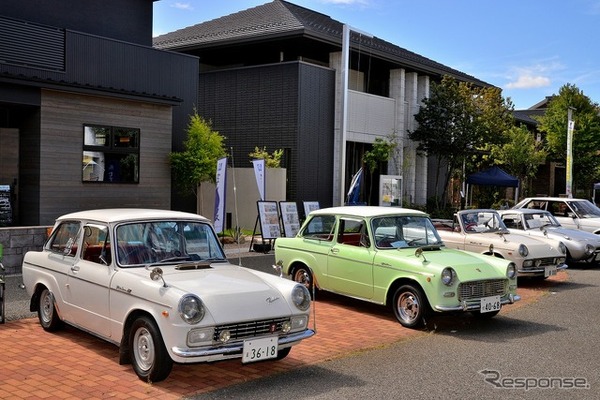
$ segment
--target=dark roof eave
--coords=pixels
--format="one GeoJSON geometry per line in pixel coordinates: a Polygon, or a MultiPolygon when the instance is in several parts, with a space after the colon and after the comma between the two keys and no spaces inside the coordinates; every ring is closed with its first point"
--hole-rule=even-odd
{"type": "Polygon", "coordinates": [[[23,79],[5,76],[0,76],[0,82],[36,87],[43,89],[48,89],[60,91],[70,91],[76,93],[89,94],[113,97],[130,100],[141,101],[148,103],[160,104],[173,106],[178,105],[183,102],[183,98],[164,96],[154,94],[142,93],[111,88],[89,86],[85,86],[80,84],[63,82],[56,82],[40,79],[36,80],[30,79],[23,79]]]}

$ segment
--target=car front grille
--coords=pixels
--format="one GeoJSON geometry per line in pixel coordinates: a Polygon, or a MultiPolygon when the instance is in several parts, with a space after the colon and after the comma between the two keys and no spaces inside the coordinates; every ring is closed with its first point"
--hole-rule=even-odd
{"type": "Polygon", "coordinates": [[[498,279],[494,280],[486,280],[467,282],[461,283],[458,290],[460,302],[490,296],[503,296],[506,292],[506,280],[502,279],[498,279]]]}
{"type": "Polygon", "coordinates": [[[523,266],[523,270],[526,270],[542,268],[546,266],[551,266],[559,264],[560,260],[558,258],[550,257],[546,257],[544,258],[534,259],[532,265],[530,266],[523,266]]]}
{"type": "Polygon", "coordinates": [[[216,327],[214,333],[214,340],[218,341],[222,331],[228,330],[230,333],[230,340],[238,340],[269,334],[281,333],[282,328],[282,324],[287,321],[289,321],[289,318],[284,317],[282,318],[270,319],[258,321],[251,321],[232,324],[221,325],[216,327]]]}

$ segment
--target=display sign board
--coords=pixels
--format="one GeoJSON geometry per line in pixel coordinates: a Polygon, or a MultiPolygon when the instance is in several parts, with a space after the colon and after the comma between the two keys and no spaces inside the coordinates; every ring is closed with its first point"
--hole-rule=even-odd
{"type": "Polygon", "coordinates": [[[304,201],[303,204],[304,208],[305,218],[308,217],[309,213],[314,210],[318,210],[320,207],[319,202],[317,201],[304,201]]]}
{"type": "Polygon", "coordinates": [[[280,212],[284,233],[285,237],[294,237],[298,233],[300,226],[297,205],[295,202],[286,202],[283,201],[279,202],[280,212]]]}
{"type": "Polygon", "coordinates": [[[257,202],[261,234],[263,239],[275,239],[281,236],[280,220],[277,202],[273,201],[259,201],[257,202]]]}

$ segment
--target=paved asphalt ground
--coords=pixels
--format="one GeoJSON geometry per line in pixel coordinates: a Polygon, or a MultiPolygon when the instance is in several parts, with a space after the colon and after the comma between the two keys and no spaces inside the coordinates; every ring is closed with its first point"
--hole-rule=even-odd
{"type": "MultiPolygon", "coordinates": [[[[150,385],[139,381],[129,366],[118,365],[115,347],[74,329],[68,329],[53,335],[42,331],[32,318],[9,322],[1,331],[5,360],[0,367],[0,398],[44,398],[49,392],[50,398],[110,398],[203,399],[304,399],[325,400],[346,398],[377,399],[407,398],[416,399],[499,399],[514,398],[537,399],[598,399],[600,357],[598,313],[600,309],[600,268],[573,268],[548,281],[519,285],[523,301],[509,307],[491,320],[477,320],[466,315],[432,318],[426,331],[407,330],[399,326],[387,309],[339,296],[322,294],[315,303],[319,332],[315,339],[302,342],[286,360],[243,366],[238,360],[207,364],[177,366],[167,381],[150,385]],[[576,377],[585,379],[586,389],[498,388],[484,379],[486,370],[496,374],[508,385],[519,379],[531,379],[530,384],[552,377],[565,378],[576,377]]],[[[7,319],[29,317],[27,294],[19,288],[20,276],[7,277],[7,319]]],[[[246,253],[247,247],[239,252],[243,266],[272,273],[273,254],[246,253]]],[[[231,261],[239,263],[238,252],[229,249],[227,253],[231,261]]]]}

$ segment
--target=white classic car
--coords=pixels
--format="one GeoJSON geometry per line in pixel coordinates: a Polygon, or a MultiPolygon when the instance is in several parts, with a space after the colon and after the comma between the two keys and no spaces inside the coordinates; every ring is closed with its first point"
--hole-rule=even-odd
{"type": "Polygon", "coordinates": [[[546,240],[560,241],[567,247],[567,263],[574,262],[586,262],[590,263],[600,261],[600,236],[586,231],[575,229],[564,228],[551,213],[547,211],[534,209],[510,209],[508,210],[500,210],[499,213],[504,223],[511,232],[526,234],[546,240]]]}
{"type": "Polygon", "coordinates": [[[524,199],[511,208],[516,209],[522,208],[531,209],[545,210],[551,213],[563,227],[582,230],[596,234],[600,234],[600,209],[587,199],[580,199],[557,197],[532,197],[524,199]]]}
{"type": "Polygon", "coordinates": [[[470,209],[457,212],[453,221],[447,220],[434,220],[435,226],[445,244],[450,247],[507,259],[512,261],[516,264],[519,277],[541,277],[546,278],[557,273],[557,271],[567,268],[566,259],[566,246],[561,242],[555,240],[553,244],[522,234],[510,233],[502,221],[497,211],[490,209],[470,209]]]}
{"type": "Polygon", "coordinates": [[[23,280],[31,300],[31,311],[37,311],[40,323],[46,331],[55,331],[65,322],[95,335],[119,346],[120,364],[131,363],[140,380],[156,382],[165,379],[170,373],[173,363],[194,363],[240,358],[245,362],[284,358],[293,345],[315,334],[308,326],[311,297],[305,286],[281,277],[229,264],[209,220],[197,215],[172,211],[136,209],[106,209],[72,213],[58,218],[51,234],[42,251],[28,252],[23,260],[23,280]]]}

